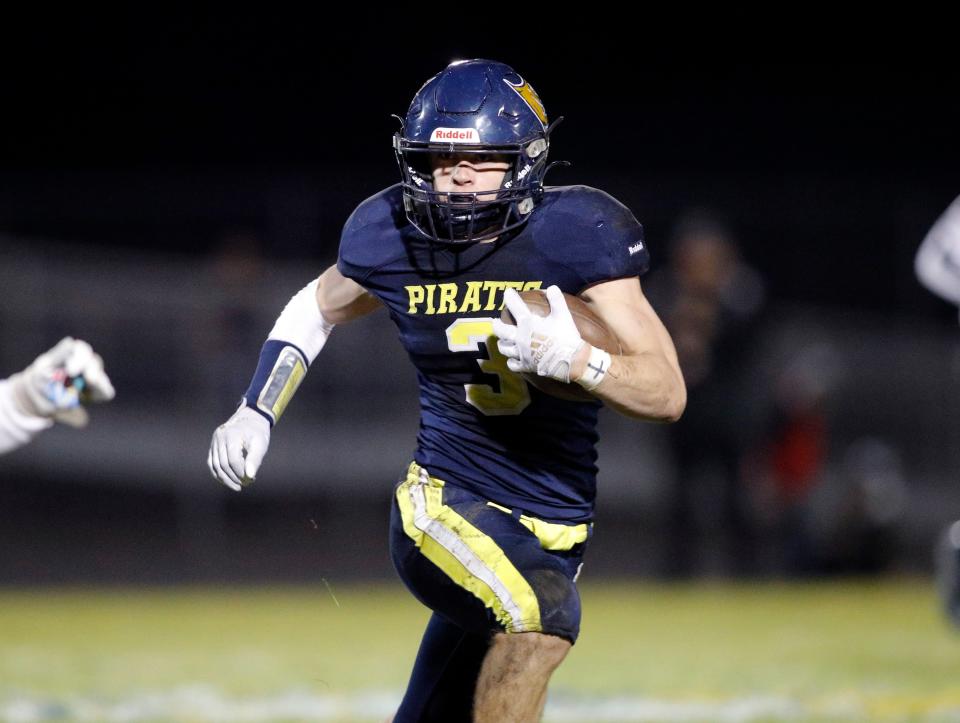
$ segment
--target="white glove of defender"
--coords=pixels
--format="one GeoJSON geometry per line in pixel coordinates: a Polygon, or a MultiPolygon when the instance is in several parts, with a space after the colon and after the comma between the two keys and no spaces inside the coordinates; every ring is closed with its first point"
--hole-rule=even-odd
{"type": "Polygon", "coordinates": [[[240,491],[243,487],[253,482],[269,446],[270,438],[270,424],[262,415],[245,405],[244,404],[223,424],[216,429],[213,435],[207,462],[213,477],[235,491],[240,491]]]}
{"type": "Polygon", "coordinates": [[[570,381],[570,370],[574,356],[584,343],[568,308],[562,292],[556,285],[546,288],[546,295],[550,305],[550,314],[542,317],[531,312],[515,289],[506,289],[503,301],[516,322],[516,327],[497,319],[493,322],[493,333],[499,337],[498,348],[507,358],[508,368],[514,372],[531,372],[567,383],[570,381]]]}
{"type": "Polygon", "coordinates": [[[25,370],[10,377],[17,405],[26,414],[38,417],[51,418],[74,427],[83,427],[89,422],[89,416],[82,403],[110,401],[115,395],[115,391],[104,369],[102,359],[87,342],[66,336],[54,347],[40,356],[25,370]]]}

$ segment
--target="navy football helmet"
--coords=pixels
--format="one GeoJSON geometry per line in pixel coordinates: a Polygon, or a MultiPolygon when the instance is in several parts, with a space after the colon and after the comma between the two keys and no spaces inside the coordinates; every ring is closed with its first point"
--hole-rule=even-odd
{"type": "Polygon", "coordinates": [[[495,61],[476,59],[455,62],[425,83],[414,97],[399,132],[394,135],[394,148],[401,173],[404,204],[407,217],[416,228],[432,240],[449,243],[463,243],[493,238],[525,223],[543,193],[542,182],[546,171],[550,131],[545,110],[534,89],[509,66],[495,61]],[[506,157],[509,165],[499,192],[439,193],[434,187],[431,155],[436,153],[475,154],[481,159],[493,155],[506,157]]]}

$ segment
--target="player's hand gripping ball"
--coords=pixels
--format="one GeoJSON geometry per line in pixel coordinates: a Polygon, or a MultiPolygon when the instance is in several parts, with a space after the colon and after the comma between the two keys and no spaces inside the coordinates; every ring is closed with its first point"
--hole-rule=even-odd
{"type": "Polygon", "coordinates": [[[583,300],[576,296],[564,293],[556,286],[551,286],[546,291],[530,290],[519,293],[512,289],[506,290],[504,308],[500,320],[494,321],[494,333],[499,337],[498,348],[508,359],[507,364],[511,370],[519,373],[531,384],[547,394],[570,401],[588,401],[596,398],[587,390],[570,380],[570,366],[574,357],[584,342],[613,354],[621,354],[620,342],[583,300]]]}

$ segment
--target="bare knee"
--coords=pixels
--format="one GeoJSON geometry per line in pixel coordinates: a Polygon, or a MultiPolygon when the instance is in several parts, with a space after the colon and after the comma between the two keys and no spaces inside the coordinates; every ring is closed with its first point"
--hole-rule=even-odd
{"type": "Polygon", "coordinates": [[[569,651],[572,643],[556,636],[540,633],[496,633],[484,660],[477,683],[474,705],[474,723],[488,723],[504,721],[539,721],[543,711],[549,679],[569,651]]]}
{"type": "Polygon", "coordinates": [[[563,638],[548,634],[533,632],[507,634],[499,633],[495,636],[491,647],[504,657],[508,657],[518,662],[525,661],[528,665],[532,664],[543,670],[551,672],[557,668],[566,656],[571,647],[571,643],[563,638]]]}

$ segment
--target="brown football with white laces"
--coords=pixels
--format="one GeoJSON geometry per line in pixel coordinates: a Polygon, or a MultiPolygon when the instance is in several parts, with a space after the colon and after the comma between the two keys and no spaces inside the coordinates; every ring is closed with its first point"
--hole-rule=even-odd
{"type": "MultiPolygon", "coordinates": [[[[622,350],[618,339],[580,297],[564,293],[564,297],[573,319],[581,336],[586,342],[611,354],[621,354],[622,350]]],[[[524,379],[539,390],[558,398],[570,401],[590,401],[596,398],[576,382],[566,383],[532,373],[521,373],[524,379]]],[[[535,289],[519,292],[520,296],[532,313],[542,317],[548,315],[550,310],[549,302],[544,291],[535,289]]],[[[500,318],[506,323],[515,325],[514,319],[505,305],[500,318]]]]}

